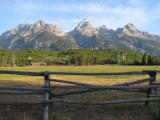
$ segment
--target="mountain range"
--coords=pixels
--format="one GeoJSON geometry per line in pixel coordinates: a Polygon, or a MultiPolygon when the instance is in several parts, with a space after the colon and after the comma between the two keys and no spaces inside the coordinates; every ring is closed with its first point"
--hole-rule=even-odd
{"type": "Polygon", "coordinates": [[[104,25],[101,26],[97,28],[94,28],[89,20],[90,19],[85,18],[87,19],[82,20],[72,31],[66,32],[60,29],[58,25],[54,23],[52,24],[45,23],[43,20],[39,20],[33,24],[28,23],[24,24],[20,24],[13,28],[3,33],[0,37],[0,44],[4,50],[5,49],[16,50],[28,48],[32,49],[49,50],[54,50],[59,51],[57,50],[79,49],[107,49],[105,48],[122,49],[131,50],[142,53],[147,52],[151,54],[158,55],[160,55],[160,36],[151,34],[150,33],[138,30],[135,26],[131,23],[126,24],[123,28],[117,28],[117,30],[115,30],[108,28],[104,25]]]}

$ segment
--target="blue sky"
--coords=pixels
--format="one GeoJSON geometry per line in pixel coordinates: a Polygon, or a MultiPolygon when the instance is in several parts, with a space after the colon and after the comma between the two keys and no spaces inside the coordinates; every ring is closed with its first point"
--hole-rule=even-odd
{"type": "Polygon", "coordinates": [[[16,26],[21,23],[35,23],[39,18],[50,24],[55,22],[63,30],[68,31],[73,30],[76,25],[85,18],[89,18],[89,19],[94,27],[98,27],[102,25],[105,25],[110,28],[117,29],[118,27],[122,27],[128,23],[132,23],[140,30],[149,32],[153,34],[160,35],[160,0],[0,0],[0,36],[4,32],[16,26]]]}

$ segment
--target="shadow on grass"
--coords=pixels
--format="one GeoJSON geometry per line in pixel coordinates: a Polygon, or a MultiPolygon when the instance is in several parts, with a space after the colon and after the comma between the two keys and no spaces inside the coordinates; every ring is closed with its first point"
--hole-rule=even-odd
{"type": "MultiPolygon", "coordinates": [[[[0,120],[41,120],[42,118],[42,113],[43,109],[42,106],[13,106],[9,105],[5,106],[4,105],[0,105],[0,120]]],[[[7,74],[0,79],[0,86],[7,87],[25,87],[36,88],[40,88],[43,84],[43,78],[37,77],[24,76],[12,75],[10,78],[9,75],[7,80],[7,74]],[[36,80],[42,81],[40,82],[34,81],[36,80]]],[[[43,99],[43,95],[0,95],[0,101],[3,102],[19,102],[26,101],[30,102],[42,100],[43,99]]],[[[3,90],[2,90],[0,91],[5,91],[3,90]]]]}

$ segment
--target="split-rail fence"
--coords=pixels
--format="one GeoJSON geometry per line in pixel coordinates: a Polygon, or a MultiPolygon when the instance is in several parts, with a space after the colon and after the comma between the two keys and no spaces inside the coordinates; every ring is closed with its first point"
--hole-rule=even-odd
{"type": "Polygon", "coordinates": [[[41,88],[37,88],[17,87],[0,87],[0,95],[32,95],[39,94],[44,95],[43,99],[37,102],[6,102],[4,101],[0,102],[0,105],[24,105],[43,106],[43,120],[48,120],[48,107],[52,104],[56,102],[72,104],[96,105],[108,104],[127,103],[143,102],[147,105],[149,101],[159,101],[160,99],[159,91],[160,83],[156,81],[156,76],[159,71],[157,70],[144,70],[142,71],[127,72],[109,73],[83,73],[63,72],[52,72],[48,71],[42,72],[33,72],[13,71],[0,71],[0,74],[15,74],[19,75],[40,76],[44,76],[44,84],[41,88]],[[143,75],[148,74],[149,78],[144,79],[122,84],[119,84],[111,86],[104,86],[89,84],[77,82],[62,80],[54,79],[50,79],[50,74],[69,75],[126,75],[141,74],[143,75]],[[146,98],[136,99],[131,99],[115,100],[98,102],[94,101],[88,101],[84,102],[80,101],[72,101],[61,99],[57,99],[57,97],[68,95],[78,94],[83,93],[98,91],[107,90],[105,89],[119,90],[133,92],[145,92],[146,94],[146,98]],[[80,90],[76,90],[67,92],[59,93],[58,94],[52,93],[52,89],[56,89],[54,88],[78,89],[82,89],[80,90]],[[62,85],[58,86],[49,84],[53,81],[54,82],[73,84],[74,85],[62,85]],[[142,83],[145,82],[149,82],[149,84],[147,85],[135,85],[138,84],[142,83]]]}

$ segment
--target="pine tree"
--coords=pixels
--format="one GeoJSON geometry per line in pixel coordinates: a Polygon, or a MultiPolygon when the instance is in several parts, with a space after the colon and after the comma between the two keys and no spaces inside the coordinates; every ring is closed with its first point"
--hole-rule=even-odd
{"type": "Polygon", "coordinates": [[[148,54],[149,53],[145,52],[142,59],[142,65],[147,65],[148,63],[147,64],[148,60],[148,54]]]}
{"type": "Polygon", "coordinates": [[[151,55],[148,55],[148,60],[147,61],[148,65],[153,65],[154,63],[153,59],[151,55]]]}

